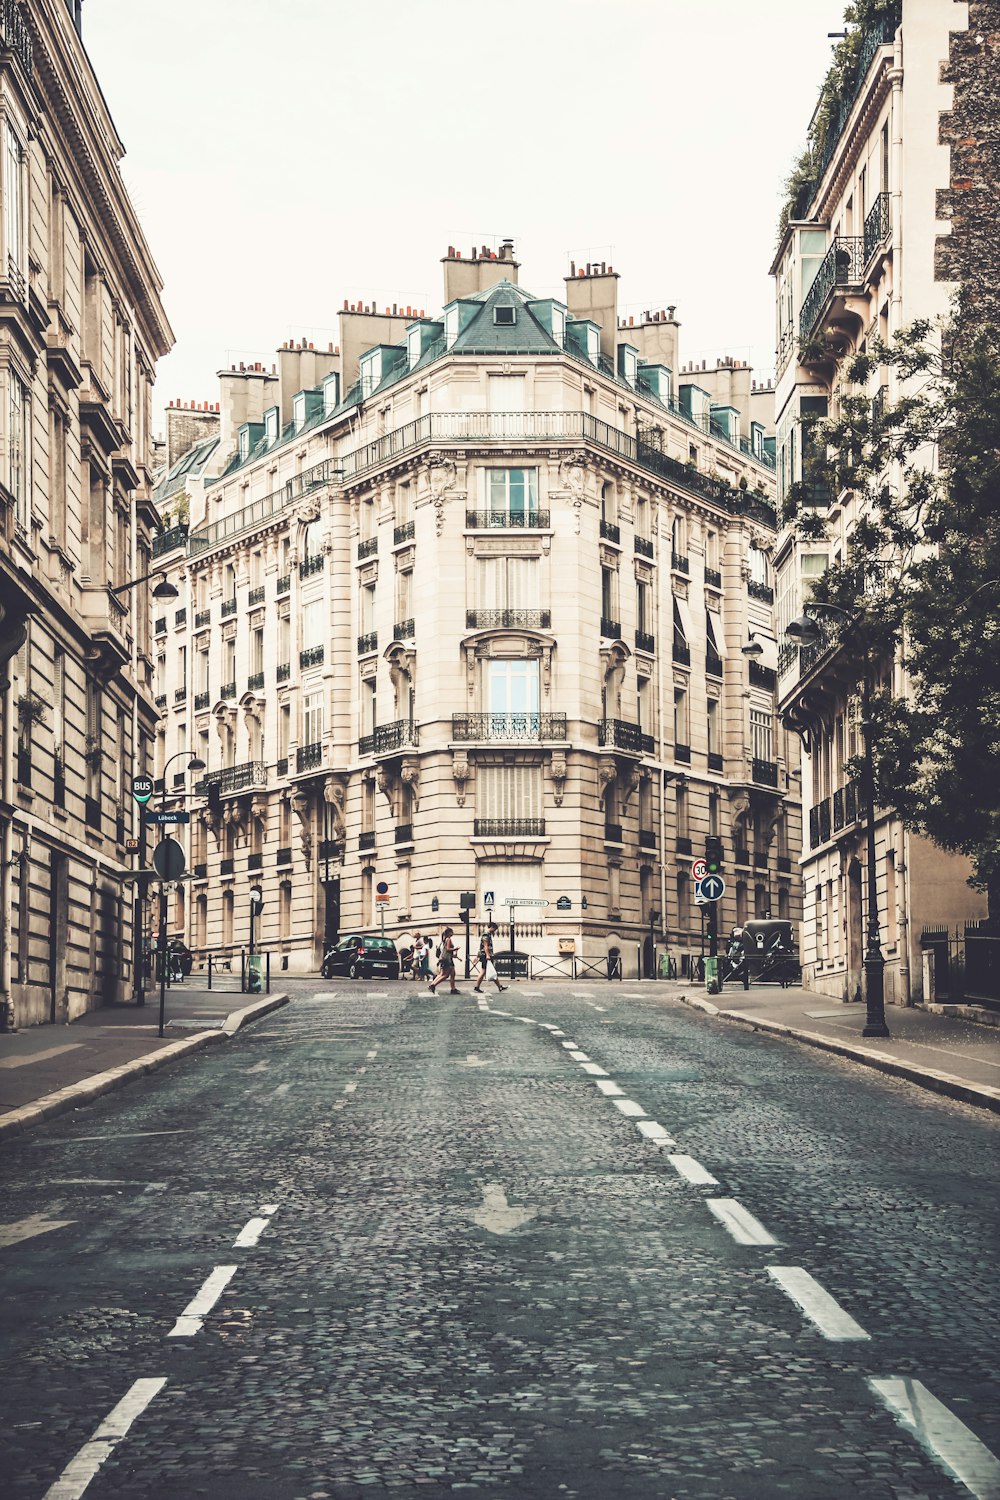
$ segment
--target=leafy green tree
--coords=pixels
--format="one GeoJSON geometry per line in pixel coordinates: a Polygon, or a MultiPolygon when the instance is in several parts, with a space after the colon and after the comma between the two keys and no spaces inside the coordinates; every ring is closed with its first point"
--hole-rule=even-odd
{"type": "Polygon", "coordinates": [[[988,893],[990,915],[1000,917],[1000,331],[986,323],[968,295],[960,295],[948,323],[939,330],[920,320],[888,341],[871,339],[863,352],[844,360],[838,416],[819,423],[812,436],[810,473],[789,494],[784,515],[802,537],[825,535],[825,517],[807,502],[826,486],[854,492],[860,518],[851,536],[849,557],[821,577],[813,597],[847,612],[823,623],[851,671],[862,672],[866,653],[876,667],[871,720],[876,790],[881,805],[895,807],[908,827],[971,859],[974,885],[988,893]],[[892,404],[867,394],[876,373],[890,368],[900,377],[903,396],[892,404]],[[890,664],[896,655],[904,661],[910,686],[903,696],[894,692],[890,664]]]}

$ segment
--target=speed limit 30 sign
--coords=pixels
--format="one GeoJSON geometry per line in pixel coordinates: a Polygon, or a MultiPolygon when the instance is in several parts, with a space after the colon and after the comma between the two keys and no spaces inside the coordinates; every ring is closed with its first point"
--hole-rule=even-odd
{"type": "Polygon", "coordinates": [[[708,872],[708,867],[704,858],[699,858],[694,861],[692,867],[692,876],[695,881],[701,881],[708,872]]]}

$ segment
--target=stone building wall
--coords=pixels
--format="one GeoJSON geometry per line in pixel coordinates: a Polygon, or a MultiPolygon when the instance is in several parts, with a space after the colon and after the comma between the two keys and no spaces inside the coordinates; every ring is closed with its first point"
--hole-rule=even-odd
{"type": "Polygon", "coordinates": [[[964,282],[971,288],[985,318],[1000,321],[1000,245],[997,234],[1000,203],[1000,9],[995,0],[969,0],[967,29],[956,29],[950,36],[950,56],[942,71],[943,80],[953,85],[953,107],[940,118],[940,140],[950,146],[950,183],[938,193],[938,217],[950,221],[950,231],[936,240],[935,275],[941,281],[964,282]]]}

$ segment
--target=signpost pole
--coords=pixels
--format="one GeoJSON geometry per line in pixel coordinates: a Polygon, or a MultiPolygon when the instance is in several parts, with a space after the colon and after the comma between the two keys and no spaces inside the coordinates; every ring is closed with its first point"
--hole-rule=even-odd
{"type": "MultiPolygon", "coordinates": [[[[515,908],[513,903],[509,903],[508,907],[510,923],[510,951],[513,956],[516,950],[515,937],[515,908]]],[[[513,976],[513,966],[511,972],[513,976]]]]}
{"type": "Polygon", "coordinates": [[[161,880],[160,884],[159,907],[159,942],[158,946],[160,967],[159,1027],[158,1034],[162,1038],[164,1034],[165,1018],[165,998],[167,963],[167,904],[166,883],[161,880]]]}

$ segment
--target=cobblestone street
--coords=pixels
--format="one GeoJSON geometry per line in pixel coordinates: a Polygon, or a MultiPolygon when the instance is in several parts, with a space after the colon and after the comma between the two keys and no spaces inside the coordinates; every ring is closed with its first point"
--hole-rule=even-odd
{"type": "Polygon", "coordinates": [[[168,1500],[335,1500],[403,1491],[634,1500],[835,1500],[1000,1496],[996,1295],[987,1268],[998,1241],[996,1118],[824,1054],[716,1021],[647,986],[594,984],[435,998],[404,984],[318,982],[226,1044],[5,1144],[2,1340],[6,1373],[6,1493],[18,1500],[168,1500]]]}

